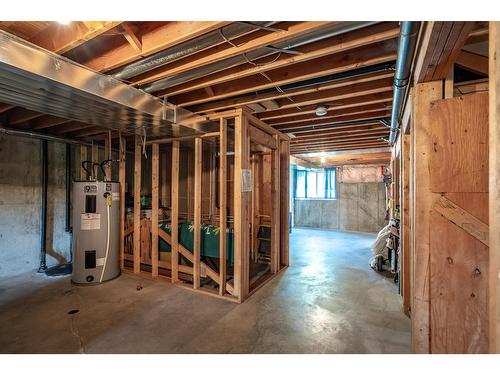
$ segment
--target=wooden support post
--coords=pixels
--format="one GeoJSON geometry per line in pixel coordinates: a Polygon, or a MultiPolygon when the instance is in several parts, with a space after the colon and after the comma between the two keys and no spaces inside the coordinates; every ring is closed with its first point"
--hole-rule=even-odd
{"type": "Polygon", "coordinates": [[[200,263],[201,241],[200,237],[201,225],[201,212],[202,172],[202,138],[195,138],[195,155],[194,178],[194,231],[193,254],[194,259],[193,266],[193,288],[197,290],[200,286],[200,275],[201,267],[200,263]]]}
{"type": "MultiPolygon", "coordinates": [[[[280,149],[278,148],[272,151],[271,164],[271,272],[276,274],[279,270],[280,260],[280,149]]],[[[278,134],[274,136],[277,143],[279,142],[278,134]]]]}
{"type": "MultiPolygon", "coordinates": [[[[82,146],[84,145],[80,146],[80,167],[82,162],[87,160],[87,146],[82,146]]],[[[86,171],[81,167],[80,172],[80,178],[83,182],[84,181],[88,180],[88,176],[89,177],[86,171]]]]}
{"type": "MultiPolygon", "coordinates": [[[[112,140],[111,131],[108,131],[107,135],[105,139],[104,160],[112,159],[112,152],[111,148],[112,144],[112,140]]],[[[104,168],[105,176],[103,176],[104,181],[111,181],[112,179],[112,164],[111,162],[106,164],[104,168]]]]}
{"type": "MultiPolygon", "coordinates": [[[[92,161],[93,163],[97,163],[99,162],[98,151],[98,144],[93,142],[92,145],[91,151],[92,153],[92,161]]],[[[100,168],[95,168],[95,170],[93,165],[92,164],[91,174],[94,179],[97,181],[100,168]]]]}
{"type": "Polygon", "coordinates": [[[126,138],[120,134],[119,137],[119,172],[120,194],[120,266],[122,270],[124,266],[124,258],[125,224],[126,218],[125,203],[126,181],[126,138]]]}
{"type": "Polygon", "coordinates": [[[167,183],[168,179],[167,178],[167,169],[168,171],[167,164],[167,153],[165,152],[161,153],[160,151],[160,178],[161,182],[160,185],[160,189],[161,203],[163,207],[167,207],[169,206],[168,202],[169,202],[168,196],[170,192],[167,183]]]}
{"type": "Polygon", "coordinates": [[[133,269],[134,273],[140,273],[141,249],[141,238],[140,234],[141,230],[141,174],[142,142],[141,137],[136,135],[135,138],[135,151],[134,174],[134,226],[133,239],[134,243],[133,252],[133,269]]]}
{"type": "Polygon", "coordinates": [[[409,315],[411,302],[410,275],[410,270],[411,260],[410,256],[411,252],[410,245],[410,223],[409,196],[410,176],[409,172],[410,154],[410,134],[402,134],[401,167],[401,183],[402,187],[401,206],[401,236],[400,240],[401,248],[401,288],[403,300],[403,312],[407,315],[409,315]]]}
{"type": "Polygon", "coordinates": [[[432,143],[430,132],[430,116],[431,102],[443,98],[443,81],[435,81],[426,83],[417,84],[414,89],[413,106],[412,130],[414,134],[412,147],[414,166],[414,204],[415,212],[414,229],[415,247],[412,255],[413,267],[413,289],[414,293],[412,297],[412,345],[414,353],[430,353],[430,229],[429,225],[431,208],[436,194],[432,193],[430,185],[430,173],[429,169],[431,152],[430,147],[432,143]]]}
{"type": "Polygon", "coordinates": [[[171,247],[171,275],[172,283],[178,282],[178,251],[179,251],[178,234],[179,201],[179,164],[180,146],[179,141],[174,141],[172,144],[172,161],[171,196],[171,240],[172,238],[171,247]]]}
{"type": "Polygon", "coordinates": [[[234,171],[234,269],[234,294],[240,302],[244,300],[248,294],[248,284],[249,280],[244,276],[249,274],[246,269],[248,266],[248,219],[247,212],[248,192],[243,192],[243,175],[248,171],[247,128],[247,122],[241,111],[235,118],[235,140],[234,171]]]}
{"type": "Polygon", "coordinates": [[[289,141],[281,141],[279,146],[280,150],[280,229],[280,266],[289,266],[289,235],[290,215],[289,211],[290,191],[290,151],[289,147],[290,143],[289,141]]]}
{"type": "Polygon", "coordinates": [[[153,144],[152,147],[152,215],[152,224],[152,244],[151,249],[152,277],[154,278],[158,277],[158,262],[159,258],[158,249],[158,233],[159,197],[159,144],[153,144]]]}
{"type": "Polygon", "coordinates": [[[220,142],[219,165],[219,216],[220,224],[219,222],[220,231],[219,268],[220,272],[219,279],[220,280],[219,287],[219,293],[221,296],[225,294],[226,266],[226,251],[227,245],[226,241],[227,237],[227,164],[227,121],[224,119],[220,119],[220,142]]]}
{"type": "Polygon", "coordinates": [[[489,24],[489,229],[490,242],[489,265],[490,269],[489,276],[489,353],[500,353],[500,212],[498,203],[500,200],[500,51],[500,22],[495,22],[491,21],[489,24]]]}

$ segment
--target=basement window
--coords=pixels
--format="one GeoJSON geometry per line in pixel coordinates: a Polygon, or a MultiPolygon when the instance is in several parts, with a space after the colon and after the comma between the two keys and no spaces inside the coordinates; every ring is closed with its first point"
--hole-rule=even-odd
{"type": "Polygon", "coordinates": [[[336,168],[329,168],[327,169],[295,169],[295,189],[294,193],[296,199],[336,199],[337,192],[336,191],[336,168]]]}

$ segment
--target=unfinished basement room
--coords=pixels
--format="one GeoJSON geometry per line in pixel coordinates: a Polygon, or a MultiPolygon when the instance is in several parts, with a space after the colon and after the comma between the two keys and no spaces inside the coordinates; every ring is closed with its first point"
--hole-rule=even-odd
{"type": "MultiPolygon", "coordinates": [[[[37,17],[0,20],[0,354],[20,354],[500,354],[500,21],[406,20],[383,15],[376,21],[337,19],[334,9],[316,10],[315,19],[282,16],[278,13],[235,12],[235,17],[218,17],[207,4],[207,14],[179,17],[160,12],[142,20],[129,9],[128,21],[111,21],[117,15],[97,13],[94,18],[108,21],[36,21],[37,17]]],[[[78,20],[78,13],[63,13],[56,18],[78,20]]],[[[378,365],[389,371],[387,357],[378,365]]]]}

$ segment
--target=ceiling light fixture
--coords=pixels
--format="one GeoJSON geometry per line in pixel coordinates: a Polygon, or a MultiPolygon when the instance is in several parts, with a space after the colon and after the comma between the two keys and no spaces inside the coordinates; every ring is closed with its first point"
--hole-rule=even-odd
{"type": "Polygon", "coordinates": [[[64,25],[68,25],[72,22],[70,21],[57,21],[59,24],[64,25]]]}
{"type": "Polygon", "coordinates": [[[315,110],[316,115],[318,116],[322,116],[326,115],[328,111],[328,107],[325,105],[318,105],[315,110]]]}
{"type": "Polygon", "coordinates": [[[324,156],[320,158],[321,163],[324,164],[326,161],[326,156],[325,158],[324,156]]]}

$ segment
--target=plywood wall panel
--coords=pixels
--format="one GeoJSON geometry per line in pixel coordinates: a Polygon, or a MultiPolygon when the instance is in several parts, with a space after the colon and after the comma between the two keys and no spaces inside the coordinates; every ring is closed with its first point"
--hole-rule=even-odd
{"type": "Polygon", "coordinates": [[[471,95],[434,101],[431,105],[430,112],[430,126],[432,146],[430,168],[431,188],[432,192],[488,192],[488,93],[479,93],[471,95]]]}

